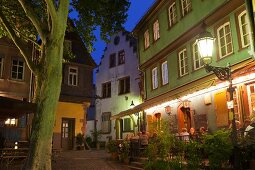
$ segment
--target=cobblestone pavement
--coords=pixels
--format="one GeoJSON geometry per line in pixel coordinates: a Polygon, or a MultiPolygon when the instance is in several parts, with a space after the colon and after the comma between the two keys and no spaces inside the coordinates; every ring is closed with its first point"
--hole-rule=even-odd
{"type": "Polygon", "coordinates": [[[104,150],[81,150],[79,151],[63,151],[54,159],[56,160],[52,162],[52,169],[55,170],[131,170],[123,164],[119,163],[120,162],[110,160],[110,155],[104,150]]]}

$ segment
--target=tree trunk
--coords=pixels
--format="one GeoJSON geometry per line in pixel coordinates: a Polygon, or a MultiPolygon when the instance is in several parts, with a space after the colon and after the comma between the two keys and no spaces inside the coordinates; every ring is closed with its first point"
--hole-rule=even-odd
{"type": "Polygon", "coordinates": [[[53,38],[53,40],[48,40],[45,46],[45,50],[42,54],[45,59],[40,69],[40,73],[36,77],[36,82],[35,99],[37,106],[37,110],[35,114],[33,119],[32,132],[30,140],[30,146],[29,155],[23,168],[24,169],[35,170],[50,170],[51,168],[52,137],[55,119],[55,112],[58,101],[61,88],[62,74],[62,63],[63,49],[63,45],[64,35],[53,38]]]}

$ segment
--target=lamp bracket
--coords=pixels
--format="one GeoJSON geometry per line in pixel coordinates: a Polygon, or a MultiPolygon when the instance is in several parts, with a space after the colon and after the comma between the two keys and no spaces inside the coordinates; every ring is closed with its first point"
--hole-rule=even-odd
{"type": "Polygon", "coordinates": [[[207,64],[206,63],[204,67],[206,71],[207,73],[208,71],[208,73],[212,71],[213,71],[216,76],[222,81],[227,80],[229,81],[231,78],[231,71],[230,66],[224,67],[210,66],[212,65],[207,64]]]}

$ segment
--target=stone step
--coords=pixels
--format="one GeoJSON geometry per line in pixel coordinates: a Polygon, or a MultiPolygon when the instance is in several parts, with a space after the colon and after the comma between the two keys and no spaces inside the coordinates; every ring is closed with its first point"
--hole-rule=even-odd
{"type": "Polygon", "coordinates": [[[132,161],[132,163],[131,161],[129,165],[134,167],[143,168],[144,167],[144,163],[140,162],[132,161]]]}

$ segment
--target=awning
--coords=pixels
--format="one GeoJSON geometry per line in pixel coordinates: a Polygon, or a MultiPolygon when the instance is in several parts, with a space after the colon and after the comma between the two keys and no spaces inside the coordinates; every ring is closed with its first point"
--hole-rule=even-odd
{"type": "Polygon", "coordinates": [[[121,112],[119,114],[115,115],[112,116],[111,119],[112,120],[129,115],[136,113],[162,103],[165,102],[173,100],[181,97],[195,92],[203,89],[208,88],[214,85],[215,85],[215,80],[213,77],[215,76],[210,75],[210,76],[197,80],[194,82],[186,84],[177,88],[173,89],[170,91],[154,98],[147,100],[139,105],[135,106],[133,109],[129,109],[121,112]]]}
{"type": "Polygon", "coordinates": [[[4,97],[0,96],[0,120],[4,120],[8,118],[18,118],[26,114],[31,113],[35,113],[36,109],[36,104],[28,102],[15,99],[4,97]]]}

